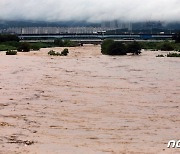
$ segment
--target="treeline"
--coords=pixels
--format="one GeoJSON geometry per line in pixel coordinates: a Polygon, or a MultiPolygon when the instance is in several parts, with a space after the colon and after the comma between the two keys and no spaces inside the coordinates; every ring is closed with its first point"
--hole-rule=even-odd
{"type": "Polygon", "coordinates": [[[140,42],[142,49],[155,51],[159,50],[164,51],[180,51],[180,43],[177,43],[173,41],[165,41],[161,42],[140,42]]]}
{"type": "Polygon", "coordinates": [[[101,46],[101,53],[107,55],[126,55],[128,53],[132,53],[138,55],[141,53],[141,49],[142,49],[140,44],[139,43],[134,41],[135,42],[129,43],[116,42],[113,40],[107,40],[103,41],[103,42],[101,46]]]}
{"type": "Polygon", "coordinates": [[[59,39],[58,38],[54,40],[54,45],[60,47],[75,47],[81,45],[75,42],[73,42],[69,40],[65,40],[59,39]]]}
{"type": "Polygon", "coordinates": [[[56,47],[72,47],[79,46],[80,44],[73,42],[69,40],[67,40],[55,39],[54,42],[46,42],[48,43],[40,42],[33,43],[23,42],[19,42],[19,40],[18,36],[14,35],[6,34],[0,34],[0,51],[15,50],[25,52],[27,52],[31,50],[40,50],[41,48],[56,47]]]}
{"type": "Polygon", "coordinates": [[[4,42],[13,41],[19,42],[19,37],[17,35],[7,34],[0,34],[0,42],[4,42]]]}
{"type": "Polygon", "coordinates": [[[116,42],[113,40],[104,40],[101,46],[101,53],[107,55],[126,55],[127,53],[131,53],[135,55],[139,55],[141,53],[141,49],[149,50],[154,51],[159,51],[157,50],[166,51],[179,51],[180,53],[180,43],[177,41],[171,41],[153,42],[135,42],[137,41],[131,42],[116,42]]]}
{"type": "Polygon", "coordinates": [[[173,37],[173,38],[175,41],[175,43],[180,43],[180,32],[176,33],[173,37]]]}
{"type": "MultiPolygon", "coordinates": [[[[116,42],[112,40],[105,40],[103,41],[101,46],[102,48],[101,52],[104,54],[109,55],[124,55],[128,53],[132,53],[137,55],[141,53],[141,49],[153,50],[172,51],[180,51],[180,33],[178,33],[173,36],[174,41],[151,42],[125,42],[126,43],[120,42],[116,42]]],[[[6,34],[0,34],[0,51],[15,50],[22,51],[39,50],[40,48],[55,47],[72,47],[81,46],[84,44],[80,43],[73,42],[69,40],[67,40],[55,39],[54,42],[45,43],[41,42],[33,43],[19,42],[19,40],[18,36],[14,35],[6,34]]]]}

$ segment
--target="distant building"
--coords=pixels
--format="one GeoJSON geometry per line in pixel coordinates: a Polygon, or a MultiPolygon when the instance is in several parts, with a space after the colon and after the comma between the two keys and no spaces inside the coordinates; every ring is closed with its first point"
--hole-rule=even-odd
{"type": "Polygon", "coordinates": [[[143,24],[143,29],[159,29],[163,28],[163,26],[162,22],[158,21],[160,22],[156,22],[148,21],[144,23],[143,24]]]}
{"type": "Polygon", "coordinates": [[[4,31],[7,33],[24,34],[61,34],[72,33],[81,34],[96,33],[100,31],[103,31],[110,30],[110,28],[94,27],[24,27],[20,28],[15,27],[11,28],[8,28],[4,31]]]}
{"type": "Polygon", "coordinates": [[[129,29],[127,30],[132,31],[132,23],[129,22],[129,23],[122,22],[117,20],[113,20],[115,21],[103,22],[102,21],[101,26],[104,30],[104,28],[111,30],[120,29],[129,29]]]}

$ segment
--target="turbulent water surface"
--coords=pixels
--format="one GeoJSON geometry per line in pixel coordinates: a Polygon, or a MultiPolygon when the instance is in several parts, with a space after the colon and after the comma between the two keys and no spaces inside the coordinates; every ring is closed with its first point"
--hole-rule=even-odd
{"type": "MultiPolygon", "coordinates": [[[[167,149],[167,145],[168,141],[174,139],[178,140],[180,136],[179,128],[180,126],[179,108],[180,92],[180,59],[176,58],[155,58],[161,52],[151,52],[145,51],[139,56],[125,56],[117,57],[101,55],[99,46],[88,45],[83,47],[69,48],[70,55],[66,57],[51,57],[46,54],[51,49],[42,49],[38,52],[24,53],[20,53],[16,56],[6,56],[4,52],[0,52],[0,148],[0,153],[4,153],[8,154],[15,153],[49,154],[72,153],[129,153],[178,153],[179,149],[167,149]]],[[[61,51],[63,48],[55,48],[56,51],[61,51]]]]}

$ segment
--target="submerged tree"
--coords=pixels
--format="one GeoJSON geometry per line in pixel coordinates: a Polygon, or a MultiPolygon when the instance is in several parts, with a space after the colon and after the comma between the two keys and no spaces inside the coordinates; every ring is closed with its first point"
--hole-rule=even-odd
{"type": "Polygon", "coordinates": [[[114,40],[108,39],[106,40],[104,40],[101,45],[101,53],[107,55],[108,55],[110,47],[111,44],[114,43],[114,40]]]}
{"type": "Polygon", "coordinates": [[[176,43],[180,43],[180,32],[176,33],[173,37],[173,39],[174,39],[176,43]]]}
{"type": "Polygon", "coordinates": [[[126,47],[123,43],[119,42],[112,42],[114,43],[110,44],[108,51],[108,54],[111,55],[126,55],[127,54],[126,49],[126,47]]]}
{"type": "Polygon", "coordinates": [[[26,42],[24,42],[20,44],[17,50],[20,52],[29,52],[30,50],[30,44],[26,42]]]}
{"type": "Polygon", "coordinates": [[[138,42],[128,43],[116,42],[112,40],[107,40],[103,41],[103,42],[101,46],[101,50],[102,54],[111,55],[126,55],[128,53],[132,53],[138,55],[141,53],[141,46],[138,42]]]}
{"type": "Polygon", "coordinates": [[[173,51],[174,49],[173,45],[169,42],[167,41],[163,42],[163,43],[160,48],[162,51],[173,51]]]}
{"type": "Polygon", "coordinates": [[[54,40],[54,44],[60,47],[63,47],[64,45],[63,41],[61,41],[63,40],[58,38],[54,40]]]}
{"type": "Polygon", "coordinates": [[[138,55],[141,53],[141,49],[142,49],[140,44],[138,42],[134,41],[134,42],[127,45],[127,51],[128,53],[132,53],[138,55]]]}

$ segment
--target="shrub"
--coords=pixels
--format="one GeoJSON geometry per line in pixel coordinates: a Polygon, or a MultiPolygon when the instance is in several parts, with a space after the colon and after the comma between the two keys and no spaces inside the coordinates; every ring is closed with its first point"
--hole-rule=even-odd
{"type": "Polygon", "coordinates": [[[69,40],[66,40],[62,43],[64,43],[64,47],[74,47],[78,46],[78,43],[73,42],[69,40]]]}
{"type": "Polygon", "coordinates": [[[132,43],[127,44],[127,53],[132,53],[138,55],[141,53],[141,49],[142,49],[140,44],[137,42],[135,41],[132,43]]]}
{"type": "Polygon", "coordinates": [[[17,55],[17,51],[12,50],[8,50],[6,53],[6,55],[17,55]]]}
{"type": "Polygon", "coordinates": [[[55,50],[50,50],[48,53],[48,55],[55,56],[67,56],[69,52],[68,49],[64,49],[61,53],[57,52],[53,51],[55,50]]]}
{"type": "Polygon", "coordinates": [[[33,50],[40,50],[40,46],[37,44],[31,44],[30,48],[33,50]]]}
{"type": "Polygon", "coordinates": [[[160,54],[162,55],[158,55],[155,57],[164,57],[164,55],[160,54]]]}
{"type": "Polygon", "coordinates": [[[108,40],[104,40],[101,45],[101,53],[107,55],[108,55],[109,51],[109,47],[113,42],[114,44],[114,41],[109,39],[110,40],[106,39],[108,40]]]}
{"type": "Polygon", "coordinates": [[[148,50],[149,49],[153,50],[157,50],[158,49],[157,46],[158,43],[156,42],[140,42],[142,48],[148,50]]]}
{"type": "Polygon", "coordinates": [[[180,57],[180,54],[178,53],[169,53],[168,52],[167,57],[180,57]]]}
{"type": "Polygon", "coordinates": [[[17,35],[7,34],[0,34],[0,42],[14,41],[19,42],[19,39],[17,35]]]}
{"type": "Polygon", "coordinates": [[[169,42],[164,42],[161,46],[161,50],[164,51],[173,51],[174,49],[173,45],[169,42]]]}
{"type": "Polygon", "coordinates": [[[173,38],[175,41],[175,43],[180,43],[180,32],[176,33],[173,37],[173,38]]]}
{"type": "Polygon", "coordinates": [[[123,43],[119,42],[113,42],[113,43],[109,45],[108,51],[108,55],[126,55],[127,51],[126,53],[126,47],[123,43]]]}
{"type": "Polygon", "coordinates": [[[15,47],[17,48],[18,47],[20,43],[15,41],[10,41],[6,42],[3,42],[4,45],[15,47]]]}
{"type": "Polygon", "coordinates": [[[65,46],[64,45],[63,41],[60,39],[55,39],[54,42],[55,45],[61,47],[65,46]]]}
{"type": "Polygon", "coordinates": [[[18,49],[15,47],[3,44],[0,44],[0,51],[14,50],[18,49]]]}
{"type": "Polygon", "coordinates": [[[103,41],[103,42],[101,46],[101,50],[102,54],[109,55],[126,55],[128,53],[132,53],[138,55],[141,53],[141,46],[138,42],[128,43],[130,44],[125,44],[121,42],[116,42],[112,40],[107,40],[103,41]]]}
{"type": "Polygon", "coordinates": [[[79,45],[79,44],[69,40],[64,40],[64,41],[61,39],[58,38],[54,40],[54,44],[59,47],[75,47],[79,45]]]}
{"type": "Polygon", "coordinates": [[[79,45],[77,46],[83,46],[83,43],[81,42],[77,44],[79,45]]]}
{"type": "Polygon", "coordinates": [[[48,53],[48,55],[56,55],[56,52],[54,50],[50,50],[48,53]]]}
{"type": "Polygon", "coordinates": [[[24,42],[20,44],[17,50],[20,52],[29,52],[30,50],[30,44],[25,42],[24,42]]]}
{"type": "Polygon", "coordinates": [[[61,52],[61,56],[67,56],[69,52],[67,48],[66,48],[61,52]]]}

